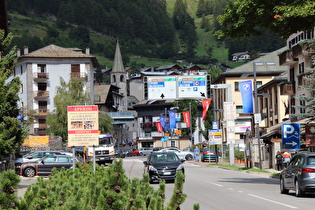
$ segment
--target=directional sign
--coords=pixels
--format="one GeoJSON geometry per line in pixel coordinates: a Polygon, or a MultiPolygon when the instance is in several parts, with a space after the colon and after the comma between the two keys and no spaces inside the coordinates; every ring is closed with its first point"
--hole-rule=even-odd
{"type": "Polygon", "coordinates": [[[214,145],[217,144],[219,145],[222,144],[222,129],[212,129],[210,130],[209,131],[209,138],[210,144],[214,145]]]}
{"type": "Polygon", "coordinates": [[[176,78],[174,77],[148,77],[148,97],[150,100],[166,99],[175,99],[177,96],[177,92],[176,94],[177,89],[176,84],[176,78]]]}
{"type": "Polygon", "coordinates": [[[300,124],[298,123],[283,123],[282,126],[282,144],[284,149],[300,149],[300,124]]]}

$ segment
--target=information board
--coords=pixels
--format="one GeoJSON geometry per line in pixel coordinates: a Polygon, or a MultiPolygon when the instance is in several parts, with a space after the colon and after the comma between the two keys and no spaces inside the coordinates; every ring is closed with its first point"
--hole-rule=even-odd
{"type": "Polygon", "coordinates": [[[99,132],[98,127],[99,129],[98,122],[98,106],[67,106],[68,116],[68,146],[89,146],[98,145],[98,136],[99,132]]]}
{"type": "Polygon", "coordinates": [[[177,96],[177,92],[176,94],[177,89],[176,84],[176,78],[174,77],[148,77],[148,98],[149,100],[164,99],[175,99],[177,96]]]}
{"type": "Polygon", "coordinates": [[[178,98],[206,98],[207,96],[207,77],[205,76],[201,76],[197,75],[195,76],[179,76],[178,79],[178,98]]]}

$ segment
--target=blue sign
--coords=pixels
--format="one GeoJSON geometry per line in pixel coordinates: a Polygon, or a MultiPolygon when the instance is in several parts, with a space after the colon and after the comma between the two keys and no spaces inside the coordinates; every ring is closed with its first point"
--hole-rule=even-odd
{"type": "Polygon", "coordinates": [[[212,121],[212,128],[214,129],[218,129],[218,122],[216,121],[212,121]]]}
{"type": "Polygon", "coordinates": [[[282,126],[282,141],[283,149],[300,149],[300,124],[298,123],[283,123],[282,126]]]}

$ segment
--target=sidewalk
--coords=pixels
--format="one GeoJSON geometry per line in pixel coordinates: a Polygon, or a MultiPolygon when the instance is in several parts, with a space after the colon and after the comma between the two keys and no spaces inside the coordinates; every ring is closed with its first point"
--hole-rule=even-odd
{"type": "MultiPolygon", "coordinates": [[[[248,171],[244,171],[245,173],[249,173],[261,175],[265,177],[276,178],[271,176],[274,173],[280,173],[280,172],[274,169],[261,169],[267,171],[271,172],[270,173],[256,172],[248,171]]],[[[210,162],[210,163],[206,161],[207,162],[200,162],[202,161],[197,162],[193,160],[191,161],[187,161],[190,163],[199,165],[207,167],[221,167],[219,166],[214,165],[216,163],[214,162],[210,162]],[[210,164],[211,164],[213,165],[209,165],[210,164]]],[[[223,165],[229,165],[229,162],[227,161],[222,161],[220,158],[218,164],[223,165]]],[[[234,163],[235,166],[240,167],[245,167],[245,164],[243,163],[234,163]]]]}

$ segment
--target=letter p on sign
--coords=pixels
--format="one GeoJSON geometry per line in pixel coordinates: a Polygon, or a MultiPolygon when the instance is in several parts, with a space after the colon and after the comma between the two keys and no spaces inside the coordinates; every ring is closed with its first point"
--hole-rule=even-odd
{"type": "Polygon", "coordinates": [[[284,125],[283,128],[284,130],[283,135],[284,133],[284,138],[289,138],[287,136],[288,134],[292,134],[294,131],[294,127],[291,125],[284,125]]]}

